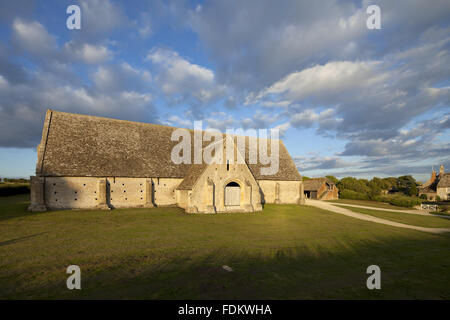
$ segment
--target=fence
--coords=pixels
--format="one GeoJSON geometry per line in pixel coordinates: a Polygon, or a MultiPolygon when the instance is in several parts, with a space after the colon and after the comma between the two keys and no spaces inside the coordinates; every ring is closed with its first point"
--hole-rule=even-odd
{"type": "Polygon", "coordinates": [[[433,204],[421,204],[421,209],[431,211],[437,211],[438,207],[437,205],[433,204]]]}

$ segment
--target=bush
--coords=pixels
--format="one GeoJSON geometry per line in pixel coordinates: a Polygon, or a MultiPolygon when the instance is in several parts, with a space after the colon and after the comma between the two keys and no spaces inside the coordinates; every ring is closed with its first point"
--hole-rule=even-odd
{"type": "Polygon", "coordinates": [[[10,196],[20,194],[25,194],[30,192],[30,188],[29,185],[22,184],[18,185],[11,184],[11,185],[6,184],[2,184],[2,186],[0,188],[0,196],[10,196]]]}
{"type": "Polygon", "coordinates": [[[368,196],[365,194],[357,192],[352,190],[347,190],[345,189],[339,192],[339,198],[344,199],[363,200],[368,200],[368,196]]]}
{"type": "Polygon", "coordinates": [[[427,198],[426,194],[422,194],[421,196],[420,194],[420,199],[427,200],[427,198]]]}
{"type": "Polygon", "coordinates": [[[16,183],[28,183],[29,181],[29,180],[22,178],[5,178],[4,177],[3,182],[16,183]]]}
{"type": "Polygon", "coordinates": [[[389,203],[389,202],[391,199],[391,197],[381,196],[374,196],[376,197],[371,197],[370,201],[371,200],[379,202],[389,203]]]}
{"type": "Polygon", "coordinates": [[[415,198],[414,198],[395,197],[394,197],[390,199],[389,204],[397,206],[406,207],[413,207],[420,204],[421,202],[419,199],[415,198]]]}

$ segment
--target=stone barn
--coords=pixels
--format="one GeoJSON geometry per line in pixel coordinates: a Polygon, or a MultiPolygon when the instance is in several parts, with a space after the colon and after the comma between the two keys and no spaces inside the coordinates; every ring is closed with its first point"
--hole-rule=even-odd
{"type": "Polygon", "coordinates": [[[335,184],[326,178],[312,178],[302,182],[304,183],[304,191],[305,197],[309,199],[324,200],[333,200],[338,199],[339,195],[338,193],[338,189],[335,184]]]}
{"type": "MultiPolygon", "coordinates": [[[[176,128],[159,125],[74,114],[48,110],[44,123],[41,142],[38,147],[36,176],[31,177],[31,204],[29,209],[33,211],[42,211],[50,209],[103,209],[166,206],[178,206],[190,213],[245,212],[260,211],[265,203],[293,204],[304,204],[302,179],[293,161],[283,143],[279,141],[278,171],[270,175],[262,174],[263,164],[249,161],[248,143],[244,152],[235,146],[233,151],[237,160],[240,156],[242,161],[205,164],[204,160],[197,164],[173,163],[171,153],[178,141],[171,141],[172,134],[176,128]]],[[[245,137],[246,141],[262,139],[245,137]]],[[[195,131],[184,129],[193,136],[195,131]]],[[[204,143],[199,149],[209,147],[204,143]]],[[[221,134],[222,138],[226,139],[227,135],[221,134]]],[[[268,142],[268,154],[271,149],[268,142]]]]}

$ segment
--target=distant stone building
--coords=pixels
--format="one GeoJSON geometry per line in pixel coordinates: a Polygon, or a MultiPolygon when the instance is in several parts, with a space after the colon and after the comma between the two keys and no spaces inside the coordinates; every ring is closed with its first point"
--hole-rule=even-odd
{"type": "MultiPolygon", "coordinates": [[[[291,157],[281,141],[279,141],[279,170],[271,175],[263,175],[260,169],[267,166],[260,163],[253,164],[249,160],[248,142],[243,156],[236,146],[233,153],[238,157],[245,158],[244,162],[209,164],[204,163],[196,164],[175,164],[171,159],[171,152],[178,141],[172,141],[171,136],[175,128],[165,126],[59,112],[49,110],[46,115],[41,142],[38,148],[38,156],[35,176],[31,177],[31,200],[30,211],[40,211],[50,209],[96,208],[103,209],[139,207],[168,206],[178,206],[192,213],[232,212],[236,211],[247,212],[260,211],[264,203],[281,203],[300,204],[304,202],[302,179],[291,157]]],[[[189,130],[190,134],[194,136],[194,130],[189,130]]],[[[270,142],[267,147],[270,153],[270,142]]],[[[228,137],[223,134],[223,140],[228,137]]],[[[199,147],[205,149],[205,145],[199,147]]]]}
{"type": "Polygon", "coordinates": [[[439,175],[436,174],[436,171],[432,170],[430,179],[419,187],[419,196],[426,195],[427,199],[431,201],[436,201],[438,195],[441,200],[450,200],[450,173],[445,173],[443,164],[440,167],[439,175]]]}
{"type": "Polygon", "coordinates": [[[326,178],[312,178],[302,182],[304,185],[304,191],[305,197],[309,199],[324,200],[333,200],[338,199],[339,195],[338,193],[338,189],[333,182],[326,178]]]}

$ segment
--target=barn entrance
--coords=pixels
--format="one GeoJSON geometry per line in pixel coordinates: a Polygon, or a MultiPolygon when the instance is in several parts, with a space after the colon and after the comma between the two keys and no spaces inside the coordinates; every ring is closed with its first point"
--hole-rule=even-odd
{"type": "Polygon", "coordinates": [[[225,190],[225,206],[240,206],[240,196],[241,192],[239,184],[235,182],[231,182],[226,185],[225,190]]]}

